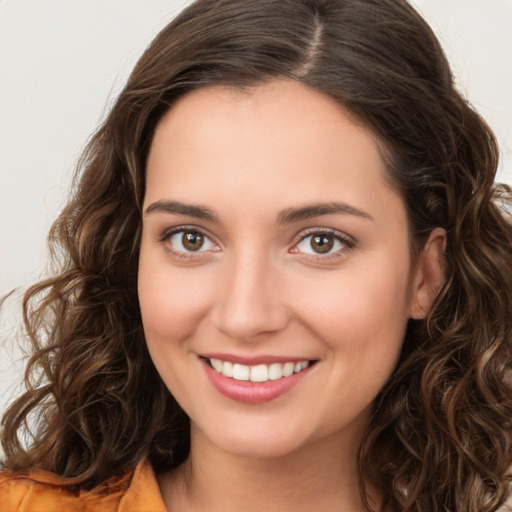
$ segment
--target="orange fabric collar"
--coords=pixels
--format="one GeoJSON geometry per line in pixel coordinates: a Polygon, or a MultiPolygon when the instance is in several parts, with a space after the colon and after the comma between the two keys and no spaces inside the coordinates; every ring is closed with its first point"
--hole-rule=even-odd
{"type": "Polygon", "coordinates": [[[4,472],[0,474],[0,511],[19,512],[48,512],[52,510],[65,510],[71,512],[166,512],[155,475],[151,466],[147,461],[141,461],[134,470],[119,479],[108,482],[89,491],[81,491],[77,493],[70,492],[67,487],[69,483],[63,478],[48,472],[37,470],[32,471],[27,475],[23,475],[4,472]]]}

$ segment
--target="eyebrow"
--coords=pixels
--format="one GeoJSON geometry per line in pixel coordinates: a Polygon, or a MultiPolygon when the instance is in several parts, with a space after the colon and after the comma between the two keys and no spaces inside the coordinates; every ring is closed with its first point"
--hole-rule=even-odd
{"type": "Polygon", "coordinates": [[[218,217],[210,210],[202,206],[187,204],[176,201],[171,201],[159,200],[149,205],[146,209],[144,214],[157,213],[165,213],[183,215],[214,222],[218,222],[218,217]]]}
{"type": "MultiPolygon", "coordinates": [[[[277,221],[278,224],[288,224],[319,216],[338,214],[351,215],[371,220],[374,220],[370,214],[345,203],[337,202],[330,202],[328,203],[317,203],[296,208],[289,208],[282,211],[278,214],[277,221]]],[[[219,222],[217,215],[207,208],[199,205],[188,204],[177,201],[158,200],[149,205],[145,210],[145,214],[158,213],[164,213],[188,216],[213,222],[219,222]]]]}
{"type": "Polygon", "coordinates": [[[278,224],[286,224],[308,219],[317,216],[339,214],[352,215],[374,221],[374,218],[368,213],[342,202],[332,202],[328,203],[318,203],[297,208],[288,208],[280,213],[277,220],[278,224]]]}

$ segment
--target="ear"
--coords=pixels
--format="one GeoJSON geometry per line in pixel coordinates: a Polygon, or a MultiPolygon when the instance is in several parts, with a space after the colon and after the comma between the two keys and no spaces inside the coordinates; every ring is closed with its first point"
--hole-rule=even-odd
{"type": "Polygon", "coordinates": [[[443,255],[446,249],[446,231],[442,228],[435,228],[431,233],[419,256],[414,274],[411,298],[411,304],[410,317],[414,319],[422,319],[426,317],[430,309],[445,281],[445,264],[443,255]]]}

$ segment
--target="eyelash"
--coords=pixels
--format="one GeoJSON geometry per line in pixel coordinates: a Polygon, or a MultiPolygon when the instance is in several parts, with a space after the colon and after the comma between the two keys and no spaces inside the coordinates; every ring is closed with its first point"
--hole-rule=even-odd
{"type": "MultiPolygon", "coordinates": [[[[338,258],[350,251],[356,247],[356,241],[351,237],[337,230],[326,228],[310,228],[302,233],[297,241],[290,250],[291,253],[300,254],[309,259],[313,259],[319,261],[325,261],[338,258]],[[328,236],[333,238],[335,242],[340,243],[343,247],[333,252],[326,252],[325,254],[317,253],[308,253],[297,250],[297,247],[304,241],[314,236],[328,236]]],[[[166,245],[166,250],[170,252],[173,256],[182,259],[187,259],[196,257],[200,254],[208,251],[201,250],[195,251],[186,251],[176,250],[170,243],[170,239],[177,234],[193,233],[201,235],[216,247],[215,252],[219,250],[218,245],[213,242],[209,234],[202,229],[195,226],[185,226],[176,227],[166,231],[160,236],[159,241],[166,245]]]]}
{"type": "Polygon", "coordinates": [[[162,235],[159,239],[161,243],[165,244],[166,250],[172,254],[172,256],[182,259],[188,259],[196,257],[198,255],[208,251],[183,251],[174,249],[169,240],[175,235],[178,234],[192,233],[201,235],[217,248],[215,251],[219,250],[217,245],[212,240],[210,235],[202,229],[195,226],[186,226],[179,226],[166,231],[162,235]]]}
{"type": "Polygon", "coordinates": [[[356,241],[351,237],[337,230],[326,228],[309,228],[306,232],[302,233],[298,242],[293,247],[291,251],[295,253],[300,253],[296,249],[299,245],[301,243],[309,238],[315,237],[326,236],[332,237],[334,241],[340,243],[343,247],[333,252],[328,252],[324,254],[318,253],[306,253],[302,252],[301,254],[308,258],[317,260],[318,261],[326,261],[339,258],[356,247],[356,241]]]}

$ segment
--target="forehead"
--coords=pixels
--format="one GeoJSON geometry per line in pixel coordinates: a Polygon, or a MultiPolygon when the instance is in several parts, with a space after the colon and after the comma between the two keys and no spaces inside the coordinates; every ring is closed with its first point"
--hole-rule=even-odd
{"type": "Polygon", "coordinates": [[[317,90],[300,83],[288,80],[276,80],[262,85],[242,88],[223,86],[209,86],[200,88],[186,94],[173,105],[160,122],[157,131],[162,131],[162,127],[172,130],[172,125],[183,135],[190,134],[189,130],[204,141],[215,138],[220,139],[224,136],[233,136],[234,132],[240,137],[256,143],[264,138],[278,142],[287,135],[306,137],[313,144],[320,138],[339,137],[341,130],[352,132],[352,136],[358,133],[361,138],[376,140],[372,133],[353,115],[333,98],[317,90]]]}
{"type": "Polygon", "coordinates": [[[269,208],[275,203],[311,202],[343,200],[355,204],[371,205],[375,211],[382,205],[384,196],[397,196],[389,184],[379,145],[374,135],[333,99],[324,94],[299,83],[288,81],[276,81],[260,86],[243,90],[217,86],[198,89],[182,97],[166,114],[157,127],[148,160],[146,202],[158,200],[165,191],[180,200],[187,199],[192,194],[197,200],[212,199],[212,191],[224,197],[244,196],[248,207],[251,198],[265,203],[269,208]]]}

